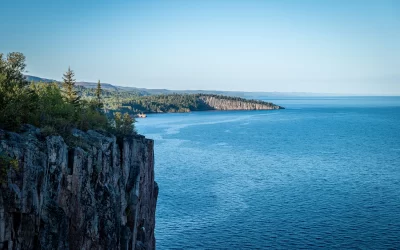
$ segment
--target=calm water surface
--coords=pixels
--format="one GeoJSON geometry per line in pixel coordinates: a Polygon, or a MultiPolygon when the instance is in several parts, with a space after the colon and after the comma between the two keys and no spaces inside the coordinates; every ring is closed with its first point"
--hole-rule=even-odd
{"type": "Polygon", "coordinates": [[[400,248],[400,97],[275,98],[269,99],[277,104],[285,106],[287,110],[267,111],[196,112],[184,114],[149,115],[147,119],[140,119],[137,124],[139,132],[155,140],[156,178],[160,188],[156,219],[157,249],[226,249],[305,248],[309,249],[321,247],[341,249],[346,248],[377,249],[400,248]]]}

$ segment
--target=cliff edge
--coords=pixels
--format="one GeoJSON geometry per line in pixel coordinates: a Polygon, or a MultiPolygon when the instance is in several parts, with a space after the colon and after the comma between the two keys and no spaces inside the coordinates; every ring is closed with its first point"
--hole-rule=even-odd
{"type": "Polygon", "coordinates": [[[0,249],[122,249],[126,250],[141,249],[155,249],[155,240],[154,235],[156,202],[158,194],[157,184],[154,180],[154,142],[141,136],[126,137],[119,144],[113,135],[92,131],[84,132],[74,129],[73,136],[77,146],[68,147],[61,136],[43,136],[37,128],[27,125],[21,134],[0,130],[0,154],[18,161],[18,167],[12,167],[3,162],[1,171],[0,190],[0,249]]]}

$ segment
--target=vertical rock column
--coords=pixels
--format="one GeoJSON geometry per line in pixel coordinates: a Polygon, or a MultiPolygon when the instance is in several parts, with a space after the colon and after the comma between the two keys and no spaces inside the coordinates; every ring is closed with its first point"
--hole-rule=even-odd
{"type": "Polygon", "coordinates": [[[128,221],[133,221],[133,223],[129,225],[133,233],[131,249],[155,249],[155,239],[154,235],[155,221],[155,212],[158,193],[158,188],[157,184],[154,180],[154,141],[146,139],[143,136],[132,138],[126,138],[123,144],[122,165],[127,178],[126,187],[127,199],[129,204],[128,209],[128,221]]]}

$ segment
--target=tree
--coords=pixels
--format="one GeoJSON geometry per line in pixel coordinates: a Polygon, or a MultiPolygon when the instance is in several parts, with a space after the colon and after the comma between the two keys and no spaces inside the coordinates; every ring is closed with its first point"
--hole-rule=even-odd
{"type": "Polygon", "coordinates": [[[27,82],[23,73],[25,70],[26,65],[25,62],[26,58],[25,57],[22,53],[18,52],[12,52],[7,55],[7,59],[6,72],[8,80],[9,81],[20,86],[28,85],[27,84],[27,82]]]}
{"type": "Polygon", "coordinates": [[[120,112],[116,112],[114,113],[115,129],[117,133],[121,131],[121,129],[123,121],[122,114],[120,112]]]}
{"type": "Polygon", "coordinates": [[[121,112],[115,112],[114,114],[115,130],[117,137],[121,138],[125,136],[129,136],[135,134],[134,125],[135,120],[127,113],[123,113],[125,114],[123,116],[121,112]]]}
{"type": "Polygon", "coordinates": [[[125,136],[133,134],[134,130],[133,126],[134,120],[128,113],[124,113],[123,118],[123,120],[121,128],[121,134],[125,136]]]}
{"type": "Polygon", "coordinates": [[[16,85],[20,87],[27,85],[27,82],[23,73],[25,70],[26,65],[25,62],[26,58],[22,53],[18,52],[12,52],[6,55],[8,56],[4,59],[2,53],[0,53],[0,83],[4,89],[5,88],[9,89],[16,85]]]}
{"type": "Polygon", "coordinates": [[[68,103],[72,104],[77,107],[80,103],[80,97],[75,89],[75,84],[74,73],[69,67],[67,72],[63,74],[63,86],[64,90],[65,98],[68,103]]]}
{"type": "Polygon", "coordinates": [[[103,104],[101,98],[102,90],[100,80],[98,80],[98,82],[95,94],[96,96],[96,98],[97,108],[101,109],[103,106],[103,104]]]}
{"type": "Polygon", "coordinates": [[[10,52],[5,59],[0,52],[0,127],[13,130],[18,130],[21,124],[28,122],[28,118],[35,110],[35,100],[36,96],[33,92],[26,88],[27,82],[23,73],[26,66],[25,61],[25,57],[22,53],[16,52],[10,52]]]}

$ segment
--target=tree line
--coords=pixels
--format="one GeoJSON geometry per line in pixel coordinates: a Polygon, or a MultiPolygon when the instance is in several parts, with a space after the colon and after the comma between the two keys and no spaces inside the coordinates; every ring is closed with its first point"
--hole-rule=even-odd
{"type": "Polygon", "coordinates": [[[56,83],[30,83],[26,81],[24,73],[26,67],[25,56],[21,53],[17,52],[13,52],[6,55],[0,53],[0,128],[6,130],[18,132],[23,124],[31,124],[37,127],[41,128],[42,133],[46,135],[61,135],[66,139],[71,138],[71,130],[75,128],[85,131],[91,129],[110,132],[120,138],[124,136],[135,134],[134,125],[134,118],[127,114],[122,114],[116,111],[109,117],[104,110],[104,103],[103,92],[100,81],[99,81],[93,97],[89,98],[81,98],[81,94],[75,85],[74,72],[69,68],[63,76],[62,84],[56,83]]]}
{"type": "Polygon", "coordinates": [[[111,110],[123,110],[132,114],[143,113],[167,113],[180,112],[201,111],[212,110],[216,109],[203,100],[204,97],[212,97],[220,100],[258,104],[266,106],[271,108],[276,106],[275,104],[258,100],[251,100],[242,98],[211,94],[167,94],[144,96],[139,96],[135,94],[129,96],[127,93],[123,93],[126,97],[122,98],[114,91],[115,95],[109,95],[105,100],[105,106],[111,110]]]}

